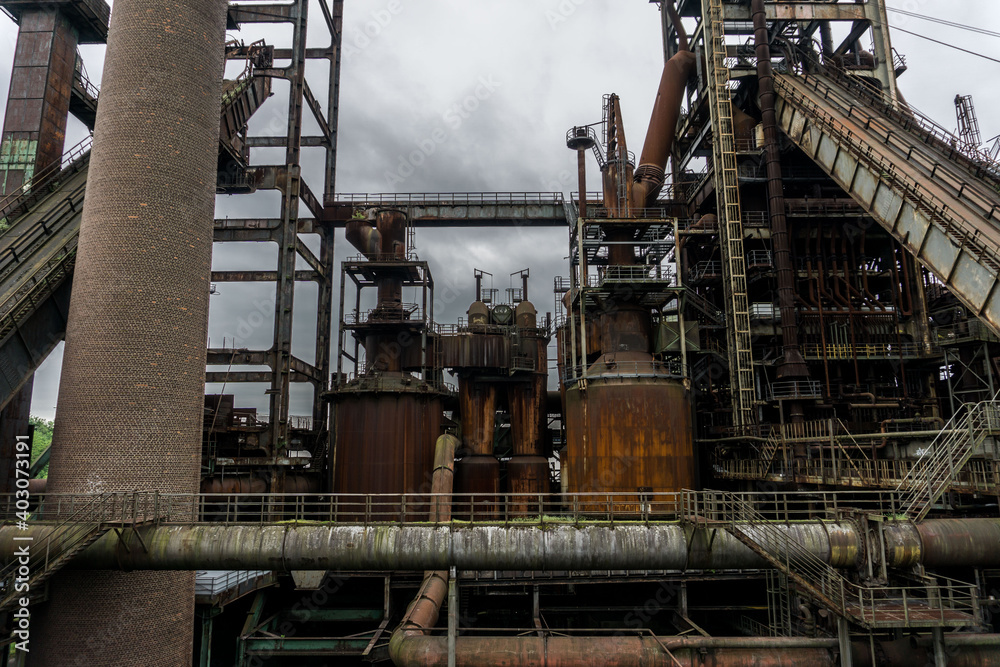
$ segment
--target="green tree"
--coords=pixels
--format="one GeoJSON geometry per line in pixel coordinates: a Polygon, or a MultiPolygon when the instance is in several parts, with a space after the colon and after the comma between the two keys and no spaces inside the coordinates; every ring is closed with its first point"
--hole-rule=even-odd
{"type": "MultiPolygon", "coordinates": [[[[31,416],[29,422],[34,428],[31,464],[51,445],[54,424],[52,421],[48,421],[36,416],[31,416]]],[[[38,475],[39,478],[47,478],[48,466],[47,464],[38,475]]]]}

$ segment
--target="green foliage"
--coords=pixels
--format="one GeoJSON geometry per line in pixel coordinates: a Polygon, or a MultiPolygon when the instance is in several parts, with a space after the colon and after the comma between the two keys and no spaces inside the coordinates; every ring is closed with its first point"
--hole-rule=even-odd
{"type": "MultiPolygon", "coordinates": [[[[31,416],[29,422],[34,428],[32,455],[31,459],[32,463],[51,445],[54,425],[52,421],[48,421],[35,416],[31,416]]],[[[37,477],[42,478],[47,478],[48,468],[47,464],[37,477]]]]}

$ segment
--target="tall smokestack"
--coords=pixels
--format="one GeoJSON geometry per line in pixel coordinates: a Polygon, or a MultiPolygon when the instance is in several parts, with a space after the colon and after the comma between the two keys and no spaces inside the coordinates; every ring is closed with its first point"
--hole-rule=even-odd
{"type": "MultiPolygon", "coordinates": [[[[134,490],[193,493],[198,492],[213,220],[227,0],[116,0],[112,17],[69,315],[48,488],[51,493],[87,493],[134,490]]],[[[32,664],[54,666],[84,664],[91,666],[134,665],[174,667],[191,664],[194,611],[194,573],[62,572],[52,579],[50,599],[33,618],[32,664]]]]}

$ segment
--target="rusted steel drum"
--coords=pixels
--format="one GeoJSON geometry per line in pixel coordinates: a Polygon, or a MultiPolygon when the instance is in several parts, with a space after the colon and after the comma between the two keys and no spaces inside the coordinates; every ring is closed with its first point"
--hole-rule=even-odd
{"type": "Polygon", "coordinates": [[[489,324],[490,316],[489,308],[483,301],[475,301],[470,306],[467,312],[469,327],[475,327],[484,328],[489,324]]]}
{"type": "Polygon", "coordinates": [[[550,485],[549,465],[548,460],[540,456],[515,456],[507,463],[507,484],[510,495],[508,503],[508,514],[513,517],[524,516],[538,516],[540,512],[544,513],[544,508],[550,501],[549,497],[550,485]]]}
{"type": "Polygon", "coordinates": [[[514,455],[540,455],[542,451],[542,441],[545,427],[547,394],[546,377],[539,374],[530,376],[526,381],[511,384],[508,390],[508,399],[514,455]]]}
{"type": "Polygon", "coordinates": [[[496,405],[496,386],[470,378],[460,377],[459,384],[459,394],[463,445],[473,455],[492,456],[495,425],[496,405]]]}
{"type": "Polygon", "coordinates": [[[452,503],[452,514],[457,519],[465,520],[493,518],[497,517],[501,509],[498,505],[500,463],[493,455],[467,455],[455,464],[455,496],[452,503]]]}
{"type": "Polygon", "coordinates": [[[475,333],[463,332],[456,335],[445,335],[440,338],[440,355],[439,360],[441,367],[460,369],[500,369],[509,367],[511,350],[506,335],[479,332],[475,333]]]}
{"type": "MultiPolygon", "coordinates": [[[[442,412],[441,395],[418,381],[411,379],[411,384],[405,384],[403,379],[380,378],[378,389],[348,388],[337,392],[334,398],[335,428],[333,487],[338,494],[429,494],[431,486],[435,442],[442,430],[442,412]]],[[[374,502],[369,509],[360,498],[353,508],[346,499],[341,516],[346,519],[391,519],[403,512],[402,499],[389,497],[374,502]]],[[[427,500],[408,499],[406,509],[409,519],[426,516],[427,500]]]]}
{"type": "MultiPolygon", "coordinates": [[[[495,497],[499,492],[500,463],[493,455],[493,447],[496,407],[496,386],[460,376],[459,394],[464,452],[463,458],[455,465],[455,491],[459,494],[477,494],[482,497],[475,501],[477,506],[482,506],[485,513],[491,516],[495,513],[495,497]]],[[[474,510],[469,505],[471,498],[460,496],[453,500],[453,515],[467,520],[474,510]]]]}
{"type": "Polygon", "coordinates": [[[597,494],[576,499],[577,506],[587,511],[606,511],[608,501],[599,494],[610,492],[628,495],[619,499],[616,511],[626,512],[633,508],[639,514],[648,503],[643,494],[659,492],[674,492],[695,487],[696,479],[689,392],[679,380],[657,376],[651,363],[646,374],[639,367],[631,377],[624,371],[618,375],[592,375],[586,379],[585,389],[578,384],[567,388],[565,411],[567,446],[562,472],[564,489],[570,494],[597,494]]]}

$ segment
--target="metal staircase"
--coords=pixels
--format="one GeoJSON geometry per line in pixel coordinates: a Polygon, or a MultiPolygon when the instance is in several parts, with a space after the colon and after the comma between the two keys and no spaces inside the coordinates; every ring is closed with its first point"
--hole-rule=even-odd
{"type": "Polygon", "coordinates": [[[691,306],[701,313],[710,320],[712,324],[723,325],[725,316],[721,309],[720,309],[698,293],[690,289],[686,289],[683,294],[684,303],[691,306]]]}
{"type": "Polygon", "coordinates": [[[754,424],[753,406],[756,400],[752,364],[750,324],[738,172],[730,87],[730,73],[726,63],[727,51],[725,41],[722,0],[701,0],[705,40],[709,50],[710,63],[708,67],[709,94],[713,126],[713,163],[717,196],[726,305],[729,366],[732,388],[734,427],[745,428],[754,424]]]}
{"type": "Polygon", "coordinates": [[[779,429],[772,428],[765,443],[760,450],[760,474],[763,476],[769,473],[777,451],[782,447],[783,441],[779,429]]]}
{"type": "MultiPolygon", "coordinates": [[[[21,188],[0,201],[0,409],[11,399],[65,335],[65,317],[68,307],[89,167],[91,137],[68,150],[60,162],[38,172],[21,188]]],[[[254,69],[249,67],[239,79],[225,82],[225,94],[220,110],[220,158],[240,156],[248,149],[245,134],[248,119],[270,95],[271,77],[254,74],[254,69]]],[[[246,185],[245,168],[237,179],[239,188],[246,185]]],[[[261,48],[265,57],[268,50],[261,48]]]]}
{"type": "Polygon", "coordinates": [[[927,450],[918,460],[895,490],[905,493],[900,500],[906,516],[914,521],[921,521],[968,462],[975,451],[988,438],[1000,430],[1000,401],[986,401],[974,404],[969,403],[946,424],[927,450]]]}
{"type": "Polygon", "coordinates": [[[791,602],[791,592],[787,575],[777,571],[768,571],[765,575],[768,603],[768,624],[766,636],[793,636],[793,614],[791,602]]]}
{"type": "Polygon", "coordinates": [[[88,170],[90,138],[68,151],[61,163],[36,174],[32,180],[0,203],[0,221],[7,227],[0,235],[0,406],[4,406],[64,336],[71,280],[66,280],[73,272],[88,170]]]}
{"type": "Polygon", "coordinates": [[[960,627],[977,625],[981,619],[976,585],[939,578],[926,580],[919,585],[903,586],[860,586],[849,581],[804,545],[790,536],[780,523],[768,519],[754,508],[751,500],[731,492],[709,491],[699,492],[685,491],[683,501],[685,519],[705,528],[723,528],[796,585],[797,589],[839,616],[867,629],[907,627],[960,627]]]}
{"type": "Polygon", "coordinates": [[[101,520],[112,507],[116,495],[105,494],[82,506],[59,523],[42,540],[19,542],[16,546],[28,545],[27,563],[22,563],[18,557],[0,572],[0,584],[3,592],[0,601],[0,612],[8,611],[17,605],[21,598],[26,597],[33,602],[39,601],[42,585],[74,558],[112,529],[112,523],[101,520]]]}

